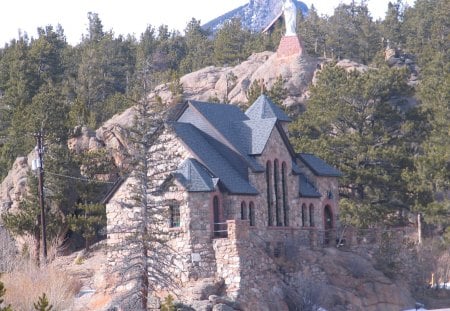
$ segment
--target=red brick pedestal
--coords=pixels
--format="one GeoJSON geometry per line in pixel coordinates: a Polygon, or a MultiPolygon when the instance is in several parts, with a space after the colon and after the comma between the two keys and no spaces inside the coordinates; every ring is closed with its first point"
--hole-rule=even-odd
{"type": "Polygon", "coordinates": [[[279,46],[277,50],[277,56],[280,57],[285,57],[293,55],[301,55],[303,49],[299,39],[297,36],[283,36],[281,39],[279,46]]]}

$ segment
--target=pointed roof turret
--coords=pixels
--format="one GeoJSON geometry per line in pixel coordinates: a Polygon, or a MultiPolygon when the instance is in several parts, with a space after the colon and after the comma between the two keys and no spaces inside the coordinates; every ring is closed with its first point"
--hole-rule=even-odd
{"type": "Polygon", "coordinates": [[[250,119],[255,120],[274,118],[280,121],[285,122],[291,122],[292,120],[287,116],[283,110],[270,100],[266,95],[262,94],[258,98],[247,110],[245,113],[250,119]]]}

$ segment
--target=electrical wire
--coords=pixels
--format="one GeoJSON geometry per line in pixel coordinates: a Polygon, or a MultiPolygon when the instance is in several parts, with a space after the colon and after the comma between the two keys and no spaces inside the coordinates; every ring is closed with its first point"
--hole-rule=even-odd
{"type": "Polygon", "coordinates": [[[100,181],[100,180],[85,178],[77,177],[66,175],[54,173],[46,171],[45,174],[47,174],[60,177],[69,179],[85,181],[90,182],[102,183],[107,184],[114,184],[117,182],[100,181]]]}

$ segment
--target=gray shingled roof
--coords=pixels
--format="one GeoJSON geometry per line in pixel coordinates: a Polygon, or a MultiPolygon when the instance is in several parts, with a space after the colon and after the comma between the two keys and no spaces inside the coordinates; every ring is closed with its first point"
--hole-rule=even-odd
{"type": "Polygon", "coordinates": [[[245,146],[240,140],[235,137],[233,129],[233,124],[247,120],[248,118],[240,109],[240,108],[234,105],[222,104],[217,104],[194,101],[190,101],[190,104],[194,107],[230,142],[237,148],[240,150],[245,151],[245,146]]]}
{"type": "Polygon", "coordinates": [[[314,174],[318,176],[329,177],[338,177],[343,176],[341,172],[335,168],[331,166],[321,159],[312,154],[304,153],[299,153],[298,157],[306,166],[312,170],[314,174]]]}
{"type": "Polygon", "coordinates": [[[301,197],[316,198],[322,197],[321,196],[321,195],[310,182],[304,174],[300,174],[299,177],[300,186],[299,193],[301,197]]]}
{"type": "Polygon", "coordinates": [[[207,192],[214,191],[218,181],[203,165],[196,160],[189,158],[182,162],[178,168],[172,175],[184,186],[187,191],[192,192],[207,192]]]}
{"type": "Polygon", "coordinates": [[[272,118],[276,118],[280,121],[291,122],[292,120],[275,104],[266,96],[263,94],[249,107],[245,113],[250,119],[256,120],[272,118]]]}
{"type": "Polygon", "coordinates": [[[203,164],[212,174],[218,178],[220,183],[232,194],[250,194],[255,195],[259,192],[248,182],[248,174],[246,168],[248,165],[242,158],[237,155],[233,156],[233,151],[229,150],[225,150],[225,146],[211,137],[202,132],[191,124],[176,122],[171,124],[174,130],[177,135],[195,155],[199,162],[203,164]]]}

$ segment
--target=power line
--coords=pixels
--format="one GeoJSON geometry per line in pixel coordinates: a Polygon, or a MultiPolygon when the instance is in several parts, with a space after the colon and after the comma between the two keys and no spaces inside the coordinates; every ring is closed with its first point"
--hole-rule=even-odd
{"type": "Polygon", "coordinates": [[[46,171],[46,174],[69,179],[85,181],[92,182],[108,184],[115,184],[115,182],[102,181],[94,179],[85,178],[72,176],[61,174],[60,174],[49,172],[46,171]]]}

